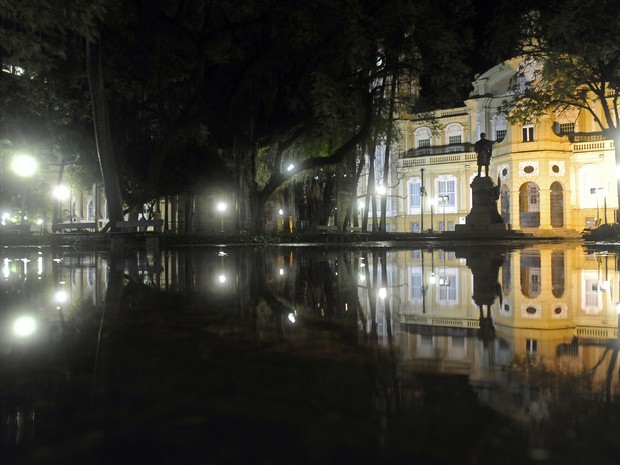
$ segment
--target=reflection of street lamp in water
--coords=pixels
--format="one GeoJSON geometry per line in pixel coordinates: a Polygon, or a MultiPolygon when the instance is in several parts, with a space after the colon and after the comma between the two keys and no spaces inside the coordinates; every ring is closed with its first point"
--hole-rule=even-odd
{"type": "Polygon", "coordinates": [[[219,202],[217,205],[217,209],[221,214],[221,232],[224,232],[224,214],[226,210],[227,206],[226,203],[222,202],[219,202]]]}

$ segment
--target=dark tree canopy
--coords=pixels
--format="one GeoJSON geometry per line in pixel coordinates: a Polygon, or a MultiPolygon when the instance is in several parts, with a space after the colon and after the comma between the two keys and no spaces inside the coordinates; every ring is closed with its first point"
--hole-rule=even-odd
{"type": "Polygon", "coordinates": [[[12,139],[37,140],[58,156],[83,165],[79,172],[92,182],[96,162],[89,82],[86,78],[86,43],[94,43],[101,53],[101,70],[110,120],[110,135],[125,203],[136,207],[159,196],[234,183],[232,166],[240,169],[251,198],[255,194],[263,202],[293,175],[282,169],[286,160],[294,160],[299,171],[337,164],[367,142],[372,127],[379,128],[386,118],[384,94],[386,78],[421,83],[423,94],[420,105],[446,105],[462,95],[472,78],[466,59],[473,46],[472,20],[477,11],[471,3],[428,0],[252,0],[241,4],[235,0],[137,0],[129,3],[118,0],[70,0],[60,9],[43,0],[0,1],[0,33],[3,65],[21,65],[29,79],[1,73],[0,89],[6,100],[0,111],[1,135],[12,139]]]}

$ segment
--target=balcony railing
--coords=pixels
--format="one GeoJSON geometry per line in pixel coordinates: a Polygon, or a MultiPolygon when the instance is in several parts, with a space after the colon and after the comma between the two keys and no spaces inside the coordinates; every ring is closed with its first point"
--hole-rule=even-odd
{"type": "Polygon", "coordinates": [[[438,155],[469,152],[474,151],[474,144],[466,142],[466,143],[443,145],[439,146],[421,147],[409,150],[400,154],[400,158],[413,158],[432,155],[438,155]]]}

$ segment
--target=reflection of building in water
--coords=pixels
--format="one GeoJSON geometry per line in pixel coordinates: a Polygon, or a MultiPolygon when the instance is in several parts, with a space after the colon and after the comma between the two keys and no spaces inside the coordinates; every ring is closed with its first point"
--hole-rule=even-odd
{"type": "MultiPolygon", "coordinates": [[[[475,277],[460,251],[422,250],[392,252],[387,255],[388,283],[380,281],[375,286],[387,288],[386,299],[376,299],[376,316],[381,317],[384,303],[391,305],[393,321],[391,325],[401,348],[402,361],[415,370],[467,374],[471,383],[480,387],[492,387],[505,380],[505,369],[515,366],[515,361],[534,358],[551,370],[576,373],[591,370],[593,389],[605,389],[613,395],[618,395],[617,367],[609,367],[612,352],[618,337],[618,316],[615,305],[619,279],[615,257],[607,255],[586,255],[580,246],[543,245],[504,253],[497,280],[501,289],[490,307],[489,319],[484,323],[493,327],[487,338],[482,337],[483,314],[474,300],[475,277]],[[608,378],[608,368],[614,376],[613,381],[608,378]]],[[[366,318],[370,318],[368,289],[364,285],[359,294],[366,318]]],[[[482,248],[474,254],[489,253],[482,248]]],[[[379,339],[386,340],[386,335],[379,334],[379,339]]]]}

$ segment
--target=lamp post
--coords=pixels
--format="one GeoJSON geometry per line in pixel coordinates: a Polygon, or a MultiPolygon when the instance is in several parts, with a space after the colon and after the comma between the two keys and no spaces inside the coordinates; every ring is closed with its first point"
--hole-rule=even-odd
{"type": "Polygon", "coordinates": [[[219,202],[217,205],[217,210],[220,212],[221,216],[221,231],[223,234],[224,230],[224,215],[227,207],[226,203],[222,202],[219,202]]]}
{"type": "Polygon", "coordinates": [[[426,193],[424,186],[424,168],[421,168],[420,171],[421,172],[420,177],[420,195],[421,217],[420,232],[424,232],[424,204],[426,193]]]}
{"type": "MultiPolygon", "coordinates": [[[[604,224],[608,224],[607,211],[607,193],[608,193],[606,188],[598,188],[598,192],[603,195],[603,199],[604,217],[604,224]]],[[[597,203],[598,201],[598,195],[597,197],[597,203]]]]}
{"type": "Polygon", "coordinates": [[[433,231],[434,225],[434,206],[435,202],[434,198],[429,198],[428,203],[429,201],[430,209],[430,226],[429,230],[432,234],[433,231]]]}
{"type": "Polygon", "coordinates": [[[446,205],[450,197],[446,194],[441,194],[443,195],[439,195],[439,199],[442,205],[443,209],[443,232],[447,231],[446,214],[446,210],[445,212],[446,205]]]}

